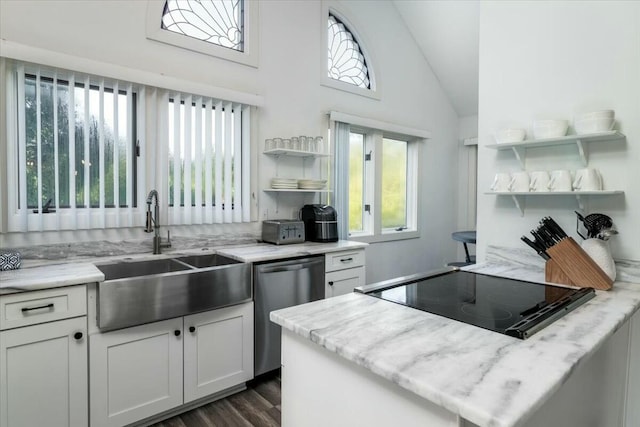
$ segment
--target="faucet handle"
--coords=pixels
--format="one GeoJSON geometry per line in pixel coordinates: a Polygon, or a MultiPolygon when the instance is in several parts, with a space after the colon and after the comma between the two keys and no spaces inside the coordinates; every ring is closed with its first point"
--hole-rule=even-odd
{"type": "Polygon", "coordinates": [[[170,230],[167,230],[167,240],[166,244],[162,245],[162,246],[167,248],[171,247],[170,232],[170,230]]]}

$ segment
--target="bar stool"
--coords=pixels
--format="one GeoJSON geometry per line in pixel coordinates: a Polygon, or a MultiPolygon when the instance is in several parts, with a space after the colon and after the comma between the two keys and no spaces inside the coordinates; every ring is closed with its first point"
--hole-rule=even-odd
{"type": "Polygon", "coordinates": [[[465,254],[465,262],[451,262],[446,265],[453,266],[460,267],[472,264],[475,264],[476,259],[475,255],[470,255],[467,244],[476,244],[476,231],[475,230],[471,231],[460,231],[452,233],[452,239],[463,243],[465,254]]]}

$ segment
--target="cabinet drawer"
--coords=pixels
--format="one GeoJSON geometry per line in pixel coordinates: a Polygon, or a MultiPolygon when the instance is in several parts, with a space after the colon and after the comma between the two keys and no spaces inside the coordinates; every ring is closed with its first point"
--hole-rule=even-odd
{"type": "Polygon", "coordinates": [[[329,253],[326,254],[326,262],[325,271],[328,272],[361,266],[364,266],[365,262],[365,253],[364,249],[358,249],[358,250],[329,253]]]}
{"type": "Polygon", "coordinates": [[[352,293],[356,287],[365,286],[365,267],[357,267],[352,268],[328,273],[325,276],[325,298],[327,298],[352,293]]]}
{"type": "Polygon", "coordinates": [[[63,319],[86,315],[86,286],[78,286],[66,287],[7,295],[0,298],[0,330],[4,330],[63,319]]]}

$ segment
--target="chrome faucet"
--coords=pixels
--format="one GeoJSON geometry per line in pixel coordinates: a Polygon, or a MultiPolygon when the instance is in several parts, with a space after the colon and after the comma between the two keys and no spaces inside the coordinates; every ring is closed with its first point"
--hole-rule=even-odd
{"type": "Polygon", "coordinates": [[[171,247],[170,234],[168,229],[167,232],[167,243],[161,244],[159,215],[158,192],[155,190],[151,190],[147,198],[146,202],[148,206],[146,216],[146,225],[144,231],[148,233],[156,231],[153,240],[153,254],[161,254],[161,248],[166,248],[171,247]],[[155,197],[154,213],[151,212],[151,205],[155,197]]]}

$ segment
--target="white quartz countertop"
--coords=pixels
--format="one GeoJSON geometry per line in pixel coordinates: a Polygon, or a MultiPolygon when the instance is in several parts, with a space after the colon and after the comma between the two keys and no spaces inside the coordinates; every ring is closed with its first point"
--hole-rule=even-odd
{"type": "Polygon", "coordinates": [[[259,244],[228,248],[222,248],[217,251],[220,254],[240,261],[252,263],[266,261],[310,255],[315,255],[361,248],[368,246],[369,244],[351,241],[341,240],[336,242],[324,243],[307,242],[303,243],[286,245],[276,245],[263,243],[259,244]]]}
{"type": "MultiPolygon", "coordinates": [[[[596,297],[524,341],[474,326],[365,295],[354,293],[271,312],[271,320],[354,363],[482,427],[494,426],[509,427],[524,421],[550,397],[567,379],[578,364],[598,349],[640,306],[640,284],[616,282],[611,291],[597,291],[596,297]]],[[[469,269],[482,273],[542,282],[544,276],[541,269],[498,263],[476,265],[469,269]]]]}
{"type": "Polygon", "coordinates": [[[84,263],[74,262],[72,263],[51,265],[7,271],[0,272],[0,295],[17,292],[36,290],[98,282],[104,280],[104,275],[93,263],[84,263]]]}

